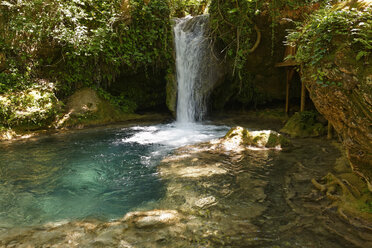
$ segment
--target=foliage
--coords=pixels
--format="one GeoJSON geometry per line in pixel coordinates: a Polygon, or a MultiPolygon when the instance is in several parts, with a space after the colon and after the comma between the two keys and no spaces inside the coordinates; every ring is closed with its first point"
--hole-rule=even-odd
{"type": "MultiPolygon", "coordinates": [[[[212,33],[213,35],[221,40],[225,46],[226,56],[234,60],[234,70],[241,71],[245,65],[246,59],[256,39],[255,25],[258,18],[266,13],[270,14],[272,33],[272,44],[274,44],[275,36],[275,28],[282,17],[283,13],[282,12],[287,9],[294,10],[313,4],[318,3],[326,4],[329,0],[271,0],[273,1],[265,0],[266,1],[254,0],[231,1],[225,0],[212,0],[210,7],[210,14],[212,33]]],[[[272,47],[273,52],[274,47],[272,47]]]]}
{"type": "Polygon", "coordinates": [[[37,87],[35,86],[26,90],[14,92],[7,94],[0,95],[0,125],[6,127],[27,125],[26,126],[36,128],[50,124],[54,119],[58,111],[58,107],[57,100],[52,90],[51,85],[47,85],[43,87],[37,87]]]}
{"type": "Polygon", "coordinates": [[[113,106],[117,107],[123,111],[125,113],[132,113],[136,110],[137,106],[137,104],[129,99],[127,99],[124,95],[116,96],[111,95],[110,93],[101,88],[95,88],[95,89],[99,96],[111,103],[113,106]]]}
{"type": "Polygon", "coordinates": [[[263,30],[262,35],[266,35],[268,27],[261,23],[271,23],[271,35],[272,45],[271,50],[273,54],[276,37],[276,27],[282,18],[287,17],[287,13],[296,10],[300,10],[296,13],[303,13],[304,7],[308,11],[313,9],[307,6],[326,4],[327,0],[243,0],[239,1],[221,0],[212,0],[209,11],[210,13],[211,33],[215,41],[219,45],[227,60],[233,64],[233,81],[237,81],[236,92],[230,95],[235,94],[236,101],[245,107],[254,103],[255,105],[264,103],[266,98],[255,86],[251,84],[252,80],[247,70],[247,61],[255,46],[259,35],[259,30],[263,30]]]}
{"type": "Polygon", "coordinates": [[[43,78],[55,83],[55,93],[61,99],[68,97],[74,90],[85,85],[95,87],[103,97],[128,112],[132,111],[136,108],[136,104],[119,96],[115,97],[110,95],[107,90],[118,75],[128,72],[132,73],[158,69],[165,70],[168,66],[172,58],[172,36],[170,20],[170,0],[130,0],[126,9],[123,4],[129,2],[120,0],[104,0],[100,1],[88,0],[6,0],[0,2],[0,26],[4,31],[0,32],[0,55],[6,58],[6,67],[3,71],[0,67],[0,94],[8,94],[29,89],[38,85],[39,79],[43,78]]]}
{"type": "Polygon", "coordinates": [[[25,66],[29,66],[31,71],[36,74],[43,74],[37,71],[48,69],[48,76],[57,80],[60,84],[59,88],[67,90],[74,88],[78,84],[90,84],[103,85],[112,83],[115,77],[123,69],[134,71],[144,67],[166,67],[171,54],[170,44],[171,36],[168,1],[154,0],[148,2],[139,0],[132,0],[130,13],[121,11],[121,0],[110,1],[76,0],[28,1],[2,1],[1,8],[5,15],[6,25],[6,32],[2,33],[1,41],[8,59],[14,60],[20,73],[27,71],[25,66]]]}
{"type": "MultiPolygon", "coordinates": [[[[332,57],[337,49],[348,47],[352,49],[353,53],[355,54],[354,61],[363,61],[367,62],[372,52],[372,6],[361,8],[344,7],[340,9],[335,6],[329,6],[318,11],[312,15],[306,23],[298,26],[297,29],[291,31],[287,38],[289,45],[297,45],[298,49],[295,58],[299,62],[315,67],[319,65],[325,58],[332,57]]],[[[333,85],[337,84],[328,80],[325,71],[318,68],[312,78],[324,86],[333,85]]]]}
{"type": "Polygon", "coordinates": [[[235,67],[238,71],[242,70],[245,63],[245,59],[249,51],[253,44],[253,21],[256,15],[259,14],[259,10],[258,5],[260,1],[256,0],[235,1],[213,0],[210,6],[210,20],[212,32],[212,35],[220,39],[226,47],[223,49],[228,57],[233,58],[235,62],[235,67]]]}
{"type": "Polygon", "coordinates": [[[236,101],[244,108],[249,108],[247,107],[253,106],[255,109],[258,105],[262,105],[265,104],[268,99],[266,95],[261,91],[252,83],[254,78],[253,76],[246,72],[242,73],[244,80],[245,81],[240,81],[239,89],[238,90],[237,94],[232,98],[236,101]]]}
{"type": "Polygon", "coordinates": [[[170,0],[171,14],[171,16],[182,17],[188,14],[194,15],[198,15],[203,14],[204,11],[208,4],[209,4],[210,0],[170,0]]]}

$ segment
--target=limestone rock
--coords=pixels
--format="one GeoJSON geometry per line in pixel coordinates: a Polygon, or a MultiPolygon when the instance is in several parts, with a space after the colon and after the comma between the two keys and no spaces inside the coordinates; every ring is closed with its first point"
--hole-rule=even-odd
{"type": "Polygon", "coordinates": [[[97,93],[93,90],[89,88],[84,88],[77,91],[68,99],[66,113],[62,118],[57,121],[56,127],[82,127],[87,126],[102,125],[122,121],[126,121],[132,119],[137,119],[140,117],[138,115],[125,112],[117,107],[113,105],[109,102],[99,97],[97,93]]]}
{"type": "Polygon", "coordinates": [[[175,210],[151,210],[153,211],[148,211],[140,212],[142,211],[132,212],[126,214],[123,220],[130,224],[131,224],[138,228],[156,227],[159,226],[175,224],[177,222],[181,219],[181,215],[175,210]]]}
{"type": "Polygon", "coordinates": [[[83,114],[89,112],[96,112],[98,109],[98,105],[102,103],[102,101],[94,90],[89,88],[84,88],[80,90],[79,90],[72,95],[68,100],[67,106],[68,110],[71,114],[83,114]]]}
{"type": "Polygon", "coordinates": [[[242,127],[238,126],[231,129],[225,136],[222,140],[222,142],[227,148],[232,149],[239,147],[243,147],[250,146],[261,148],[281,148],[288,147],[291,145],[290,141],[283,136],[276,132],[271,130],[261,131],[252,131],[250,132],[242,127]]]}

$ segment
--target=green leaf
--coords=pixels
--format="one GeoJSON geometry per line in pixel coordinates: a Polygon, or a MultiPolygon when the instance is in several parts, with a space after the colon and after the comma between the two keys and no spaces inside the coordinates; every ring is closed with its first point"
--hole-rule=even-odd
{"type": "Polygon", "coordinates": [[[235,8],[230,10],[227,12],[230,14],[237,12],[239,9],[235,8]]]}
{"type": "Polygon", "coordinates": [[[359,51],[356,57],[357,62],[358,61],[364,56],[368,55],[368,52],[364,51],[359,51]]]}

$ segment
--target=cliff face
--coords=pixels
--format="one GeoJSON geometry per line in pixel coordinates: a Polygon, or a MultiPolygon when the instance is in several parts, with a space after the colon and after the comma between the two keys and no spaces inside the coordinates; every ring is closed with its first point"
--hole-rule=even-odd
{"type": "Polygon", "coordinates": [[[372,55],[372,1],[352,0],[326,7],[315,12],[302,24],[290,32],[286,39],[292,46],[297,45],[296,59],[302,66],[302,78],[318,111],[332,124],[341,137],[353,170],[367,181],[368,187],[372,192],[372,55]]]}
{"type": "Polygon", "coordinates": [[[310,96],[319,112],[331,123],[342,138],[351,166],[355,172],[361,176],[367,181],[369,189],[372,191],[372,59],[363,64],[354,60],[355,57],[351,51],[347,49],[339,49],[333,57],[316,68],[304,65],[303,70],[303,78],[310,93],[310,96]],[[337,84],[327,86],[320,84],[311,76],[319,70],[325,74],[330,82],[334,82],[337,84]]]}

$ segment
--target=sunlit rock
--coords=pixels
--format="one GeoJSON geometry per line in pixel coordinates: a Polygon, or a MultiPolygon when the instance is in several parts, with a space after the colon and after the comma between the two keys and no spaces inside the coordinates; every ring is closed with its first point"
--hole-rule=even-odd
{"type": "Polygon", "coordinates": [[[135,212],[131,212],[126,215],[123,220],[132,225],[133,225],[138,228],[154,227],[156,226],[169,225],[173,224],[177,222],[181,219],[181,215],[175,210],[151,210],[153,211],[135,212]]]}
{"type": "Polygon", "coordinates": [[[170,174],[174,176],[186,178],[195,178],[212,176],[218,174],[225,174],[226,172],[227,171],[222,168],[220,168],[216,163],[215,165],[201,166],[190,166],[178,168],[170,168],[170,170],[164,171],[164,174],[170,174]]]}
{"type": "Polygon", "coordinates": [[[291,146],[291,144],[288,139],[278,133],[274,131],[269,130],[265,131],[252,131],[250,132],[242,127],[237,126],[231,129],[225,136],[225,137],[218,141],[226,150],[230,150],[241,151],[248,147],[269,148],[274,148],[279,149],[291,146]]]}
{"type": "Polygon", "coordinates": [[[66,112],[57,122],[55,126],[58,128],[63,127],[80,127],[106,124],[133,119],[138,119],[139,115],[128,113],[115,106],[108,101],[99,96],[96,91],[90,88],[84,88],[77,91],[71,96],[68,99],[66,107],[66,112]]]}

